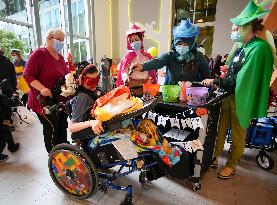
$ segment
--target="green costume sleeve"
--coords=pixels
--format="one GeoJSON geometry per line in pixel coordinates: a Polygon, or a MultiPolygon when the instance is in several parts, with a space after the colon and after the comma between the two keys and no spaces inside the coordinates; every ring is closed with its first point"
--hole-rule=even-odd
{"type": "Polygon", "coordinates": [[[169,53],[165,53],[167,54],[164,54],[157,58],[155,58],[146,62],[142,64],[143,68],[143,71],[153,70],[157,70],[167,65],[169,60],[169,53]]]}
{"type": "Polygon", "coordinates": [[[238,117],[240,124],[242,128],[247,128],[252,118],[257,118],[266,116],[268,106],[269,86],[270,81],[273,69],[273,59],[270,47],[266,42],[261,39],[257,39],[256,41],[243,48],[245,53],[245,61],[241,69],[237,75],[235,93],[236,109],[236,113],[238,117]]]}

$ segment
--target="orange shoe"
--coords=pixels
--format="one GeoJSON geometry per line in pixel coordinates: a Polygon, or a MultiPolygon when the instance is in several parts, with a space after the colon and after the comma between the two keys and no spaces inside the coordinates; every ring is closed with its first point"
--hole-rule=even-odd
{"type": "Polygon", "coordinates": [[[220,174],[219,172],[217,176],[219,179],[223,179],[226,180],[231,178],[236,172],[237,171],[225,166],[220,172],[220,174]]]}

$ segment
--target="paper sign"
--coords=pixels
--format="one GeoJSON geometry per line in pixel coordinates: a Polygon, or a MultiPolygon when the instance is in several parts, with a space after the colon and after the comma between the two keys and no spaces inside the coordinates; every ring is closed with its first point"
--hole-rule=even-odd
{"type": "Polygon", "coordinates": [[[195,140],[186,142],[184,142],[182,147],[184,147],[186,151],[190,152],[192,152],[190,153],[195,152],[199,150],[204,150],[203,146],[199,139],[195,140]]]}
{"type": "Polygon", "coordinates": [[[176,118],[169,118],[171,125],[171,127],[178,127],[180,130],[180,120],[176,118]]]}
{"type": "Polygon", "coordinates": [[[158,120],[157,125],[163,125],[165,128],[168,119],[170,118],[168,117],[158,116],[158,120]]]}
{"type": "Polygon", "coordinates": [[[157,115],[157,114],[150,111],[148,113],[148,119],[150,119],[154,121],[155,123],[155,119],[157,115]]]}
{"type": "Polygon", "coordinates": [[[186,151],[192,153],[192,150],[191,141],[187,141],[189,142],[184,142],[184,147],[186,151]]]}
{"type": "Polygon", "coordinates": [[[188,119],[181,119],[181,123],[183,128],[184,129],[188,127],[188,128],[192,128],[192,123],[190,118],[186,118],[188,119]]]}
{"type": "Polygon", "coordinates": [[[193,151],[196,152],[198,150],[204,150],[204,149],[202,145],[202,144],[198,138],[197,140],[195,140],[191,141],[191,146],[193,151]]]}
{"type": "Polygon", "coordinates": [[[198,128],[204,129],[204,126],[203,125],[200,117],[195,117],[197,118],[191,118],[192,129],[193,127],[194,131],[197,127],[198,128]]]}
{"type": "Polygon", "coordinates": [[[128,138],[124,138],[117,140],[112,142],[112,143],[114,146],[119,152],[125,160],[133,159],[138,157],[138,154],[136,149],[134,145],[130,139],[128,138]]]}
{"type": "Polygon", "coordinates": [[[174,129],[174,128],[170,130],[164,134],[164,137],[166,137],[178,140],[178,141],[182,141],[186,139],[186,138],[190,133],[190,132],[178,129],[174,129]]]}

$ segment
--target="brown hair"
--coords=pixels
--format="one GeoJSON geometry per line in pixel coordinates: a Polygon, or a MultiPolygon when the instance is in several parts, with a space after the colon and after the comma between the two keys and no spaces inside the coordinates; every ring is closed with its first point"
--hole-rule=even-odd
{"type": "Polygon", "coordinates": [[[23,61],[23,57],[20,51],[18,50],[11,50],[11,53],[15,53],[18,57],[19,58],[18,61],[23,61]]]}
{"type": "Polygon", "coordinates": [[[263,30],[264,29],[264,25],[263,24],[262,25],[263,19],[254,19],[251,23],[252,28],[252,32],[255,33],[256,33],[263,30]]]}

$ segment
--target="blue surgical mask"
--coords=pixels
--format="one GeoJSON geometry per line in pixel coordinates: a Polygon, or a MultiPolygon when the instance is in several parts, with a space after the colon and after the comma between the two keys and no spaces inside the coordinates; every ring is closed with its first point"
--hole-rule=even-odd
{"type": "Polygon", "coordinates": [[[130,44],[131,48],[135,51],[139,51],[140,50],[142,45],[141,41],[136,41],[134,42],[133,42],[130,44]]]}
{"type": "Polygon", "coordinates": [[[243,34],[238,30],[239,31],[235,31],[231,33],[231,40],[234,42],[243,42],[243,34]]]}
{"type": "Polygon", "coordinates": [[[179,54],[180,55],[182,56],[189,52],[189,46],[183,46],[179,45],[175,47],[176,50],[179,54]]]}
{"type": "Polygon", "coordinates": [[[56,39],[54,39],[53,46],[54,49],[58,52],[59,52],[63,49],[64,45],[64,43],[63,42],[56,39]]]}

